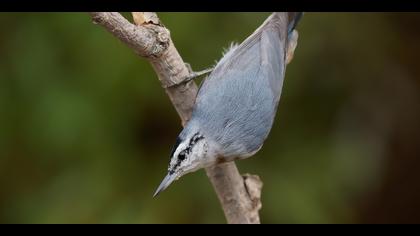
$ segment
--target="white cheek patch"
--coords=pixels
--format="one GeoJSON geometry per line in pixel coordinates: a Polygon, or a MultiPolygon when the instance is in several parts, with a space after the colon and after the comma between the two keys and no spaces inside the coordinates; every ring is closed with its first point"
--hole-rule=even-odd
{"type": "Polygon", "coordinates": [[[189,140],[188,142],[184,142],[180,144],[175,151],[171,160],[170,165],[168,169],[169,173],[173,174],[178,171],[186,172],[190,172],[192,169],[196,169],[196,166],[198,166],[199,162],[196,162],[203,156],[204,152],[203,148],[196,149],[198,144],[200,147],[199,141],[205,138],[198,133],[195,133],[189,140]]]}
{"type": "Polygon", "coordinates": [[[179,144],[179,145],[174,152],[172,157],[170,161],[170,166],[169,164],[168,171],[169,171],[173,170],[176,165],[177,165],[179,153],[185,149],[186,148],[186,144],[184,143],[183,143],[179,144]]]}

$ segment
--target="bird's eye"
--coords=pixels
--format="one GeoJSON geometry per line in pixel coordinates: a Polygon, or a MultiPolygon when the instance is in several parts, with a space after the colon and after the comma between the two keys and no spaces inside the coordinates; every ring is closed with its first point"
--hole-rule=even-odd
{"type": "Polygon", "coordinates": [[[186,158],[186,156],[184,152],[182,152],[178,155],[178,159],[182,161],[186,158]]]}

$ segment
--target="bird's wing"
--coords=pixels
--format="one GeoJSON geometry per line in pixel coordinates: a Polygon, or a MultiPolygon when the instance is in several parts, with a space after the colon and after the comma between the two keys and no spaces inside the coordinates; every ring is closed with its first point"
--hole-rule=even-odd
{"type": "Polygon", "coordinates": [[[285,48],[287,44],[287,37],[288,31],[291,27],[287,26],[291,24],[294,28],[295,22],[289,22],[289,20],[294,18],[289,17],[291,13],[274,13],[267,18],[267,19],[258,29],[238,46],[234,47],[228,52],[224,56],[218,63],[213,71],[206,80],[216,80],[243,75],[243,72],[250,68],[248,66],[258,66],[256,76],[258,77],[262,76],[268,78],[274,93],[278,94],[282,88],[279,85],[282,81],[284,73],[285,48]],[[256,65],[255,62],[260,62],[256,65]]]}

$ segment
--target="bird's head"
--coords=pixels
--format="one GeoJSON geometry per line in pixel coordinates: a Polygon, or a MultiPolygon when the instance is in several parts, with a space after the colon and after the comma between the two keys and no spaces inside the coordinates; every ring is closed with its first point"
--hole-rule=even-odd
{"type": "Polygon", "coordinates": [[[206,166],[206,162],[205,160],[208,153],[208,144],[206,139],[204,135],[199,132],[182,132],[178,137],[174,146],[171,153],[171,158],[170,163],[168,169],[168,173],[159,186],[154,195],[155,196],[164,190],[174,181],[178,179],[182,176],[188,173],[193,172],[206,166]]]}

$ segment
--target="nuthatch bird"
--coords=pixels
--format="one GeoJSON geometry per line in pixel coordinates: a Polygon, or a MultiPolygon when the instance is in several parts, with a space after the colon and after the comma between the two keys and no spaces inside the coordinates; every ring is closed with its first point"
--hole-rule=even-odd
{"type": "Polygon", "coordinates": [[[210,74],[203,82],[198,93],[191,117],[178,137],[171,153],[171,158],[167,174],[156,191],[154,197],[165,189],[175,180],[188,173],[223,162],[227,162],[250,157],[260,150],[272,127],[280,98],[286,66],[291,59],[297,40],[297,33],[294,29],[303,13],[273,13],[267,19],[256,31],[238,46],[234,44],[216,65],[210,74]]]}

